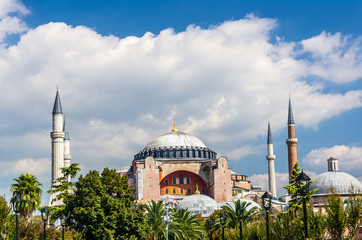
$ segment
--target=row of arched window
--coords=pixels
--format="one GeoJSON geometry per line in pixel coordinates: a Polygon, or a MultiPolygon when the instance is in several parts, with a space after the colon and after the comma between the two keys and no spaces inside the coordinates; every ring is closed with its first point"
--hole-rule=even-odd
{"type": "MultiPolygon", "coordinates": [[[[178,193],[176,188],[172,188],[172,194],[183,194],[188,193],[186,194],[191,194],[191,189],[189,188],[188,187],[187,191],[185,191],[186,189],[181,188],[179,193],[178,193]]],[[[165,194],[171,194],[169,188],[166,188],[165,190],[165,194]]],[[[202,194],[206,194],[206,190],[204,187],[202,190],[202,194]]],[[[193,190],[196,191],[196,190],[197,189],[193,190]]]]}
{"type": "MultiPolygon", "coordinates": [[[[176,176],[172,177],[172,181],[172,185],[180,184],[191,184],[191,178],[189,176],[185,177],[184,178],[183,174],[180,174],[178,178],[176,176]]],[[[165,179],[164,183],[165,185],[166,186],[171,185],[169,182],[169,179],[165,179]]],[[[197,184],[197,179],[195,179],[195,184],[197,184]]]]}

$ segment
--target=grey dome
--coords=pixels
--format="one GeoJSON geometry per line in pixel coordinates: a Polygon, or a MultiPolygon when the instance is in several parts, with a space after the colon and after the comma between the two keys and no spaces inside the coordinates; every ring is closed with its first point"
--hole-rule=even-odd
{"type": "Polygon", "coordinates": [[[145,150],[161,148],[184,147],[193,147],[206,148],[205,144],[198,138],[189,134],[181,132],[172,132],[174,131],[167,133],[157,137],[150,142],[146,145],[145,150]]]}
{"type": "Polygon", "coordinates": [[[183,200],[181,200],[177,206],[177,210],[181,208],[187,210],[196,214],[201,214],[203,218],[204,217],[207,217],[213,213],[214,211],[218,209],[218,205],[216,201],[210,197],[206,195],[200,194],[196,194],[185,197],[183,200]]]}
{"type": "Polygon", "coordinates": [[[347,194],[350,192],[352,185],[355,191],[355,192],[360,191],[362,191],[362,185],[356,178],[349,174],[344,172],[333,171],[329,171],[322,174],[318,175],[314,182],[311,185],[310,189],[319,189],[314,193],[317,194],[326,194],[328,189],[329,190],[332,186],[336,192],[336,193],[341,194],[347,194]]]}

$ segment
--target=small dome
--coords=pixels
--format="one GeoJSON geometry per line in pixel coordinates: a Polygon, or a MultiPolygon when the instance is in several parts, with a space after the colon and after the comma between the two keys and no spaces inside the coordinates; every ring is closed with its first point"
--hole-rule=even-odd
{"type": "Polygon", "coordinates": [[[181,132],[176,131],[178,132],[171,131],[173,132],[166,133],[162,135],[157,137],[147,144],[144,150],[162,148],[167,147],[165,148],[184,147],[193,147],[206,148],[205,144],[198,138],[189,134],[181,132]]]}
{"type": "Polygon", "coordinates": [[[360,191],[362,191],[362,185],[356,178],[349,174],[344,172],[333,171],[329,171],[319,175],[311,185],[310,189],[318,189],[315,194],[326,194],[328,190],[332,188],[333,187],[337,194],[347,194],[350,192],[352,185],[353,187],[355,192],[360,191]]]}
{"type": "Polygon", "coordinates": [[[210,197],[206,195],[200,194],[195,194],[186,197],[178,203],[177,209],[181,208],[187,210],[196,214],[201,214],[203,218],[204,217],[207,217],[213,213],[214,211],[218,209],[218,205],[216,201],[210,197]]]}

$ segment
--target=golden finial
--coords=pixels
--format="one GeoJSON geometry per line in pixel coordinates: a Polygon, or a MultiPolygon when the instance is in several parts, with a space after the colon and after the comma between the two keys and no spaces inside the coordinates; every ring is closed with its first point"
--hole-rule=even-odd
{"type": "Polygon", "coordinates": [[[59,89],[58,84],[57,86],[56,84],[57,92],[59,89]]]}
{"type": "Polygon", "coordinates": [[[198,189],[198,184],[196,182],[196,189],[195,194],[200,194],[199,190],[198,189]]]}
{"type": "Polygon", "coordinates": [[[268,118],[268,123],[270,123],[270,118],[268,118]]]}
{"type": "Polygon", "coordinates": [[[174,118],[174,122],[172,132],[178,132],[177,128],[176,127],[176,123],[174,118]]]}
{"type": "Polygon", "coordinates": [[[291,98],[291,93],[289,93],[289,101],[291,98]]]}

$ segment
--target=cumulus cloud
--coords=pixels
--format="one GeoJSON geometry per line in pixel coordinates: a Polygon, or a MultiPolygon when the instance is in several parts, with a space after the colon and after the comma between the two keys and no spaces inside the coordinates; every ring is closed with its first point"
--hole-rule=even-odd
{"type": "Polygon", "coordinates": [[[361,44],[362,38],[353,39],[351,36],[344,36],[340,33],[334,34],[323,32],[320,35],[301,41],[301,43],[304,52],[310,53],[315,62],[313,64],[309,64],[309,69],[310,73],[338,83],[350,82],[361,78],[362,71],[361,44]]]}
{"type": "Polygon", "coordinates": [[[251,155],[260,155],[258,154],[265,152],[263,151],[265,147],[265,146],[258,145],[260,146],[254,146],[249,144],[247,145],[245,145],[233,150],[226,155],[227,157],[228,155],[228,159],[233,160],[238,160],[246,156],[251,155]]]}
{"type": "Polygon", "coordinates": [[[346,171],[351,173],[357,177],[361,177],[360,167],[362,156],[362,147],[339,145],[337,145],[330,148],[325,147],[313,150],[309,153],[307,155],[302,161],[303,165],[307,166],[314,171],[318,170],[324,172],[328,170],[327,165],[327,159],[331,157],[335,157],[335,158],[339,159],[339,167],[340,171],[346,171]]]}
{"type": "Polygon", "coordinates": [[[21,20],[20,16],[29,13],[29,11],[22,3],[17,0],[2,0],[0,3],[0,44],[8,34],[14,34],[21,33],[27,30],[27,27],[25,23],[21,20]]]}
{"type": "MultiPolygon", "coordinates": [[[[178,33],[171,29],[165,29],[158,34],[146,33],[141,37],[130,37],[103,36],[84,26],[73,27],[64,23],[52,22],[24,32],[17,44],[1,48],[0,55],[0,105],[2,120],[0,124],[0,132],[7,149],[26,149],[24,159],[47,159],[50,155],[51,108],[54,100],[56,84],[60,86],[60,94],[71,137],[73,162],[78,162],[86,169],[129,165],[135,154],[144,147],[151,138],[171,130],[173,118],[177,119],[177,128],[200,137],[210,147],[220,153],[229,153],[231,157],[239,158],[255,153],[260,148],[251,146],[248,142],[266,134],[266,121],[270,117],[274,132],[285,127],[289,91],[292,92],[293,106],[296,113],[295,119],[299,126],[316,127],[321,121],[341,114],[346,111],[362,106],[362,91],[353,89],[338,93],[330,93],[324,89],[323,83],[307,80],[311,76],[317,75],[333,82],[344,82],[344,76],[338,74],[332,77],[325,74],[327,64],[330,72],[346,71],[350,76],[348,82],[362,77],[360,62],[360,40],[338,35],[323,33],[315,39],[307,39],[299,43],[279,40],[272,44],[272,31],[277,25],[277,20],[250,16],[240,20],[224,22],[206,29],[193,25],[178,33]],[[318,51],[319,37],[328,42],[328,46],[318,51]],[[349,68],[340,68],[337,63],[349,63],[349,68]],[[313,58],[303,57],[305,53],[313,53],[313,58]],[[329,58],[332,54],[335,60],[332,65],[329,58]]],[[[28,11],[17,4],[16,12],[23,15],[28,11]]],[[[20,159],[13,154],[13,161],[20,159]]]]}
{"type": "Polygon", "coordinates": [[[0,171],[0,175],[1,177],[8,176],[20,176],[18,175],[23,174],[27,173],[32,174],[38,177],[40,176],[44,176],[45,174],[49,173],[50,169],[50,159],[48,158],[38,159],[27,158],[23,159],[20,159],[16,161],[10,162],[2,162],[2,168],[0,171]]]}

